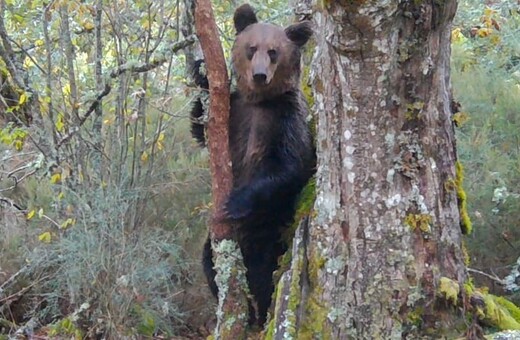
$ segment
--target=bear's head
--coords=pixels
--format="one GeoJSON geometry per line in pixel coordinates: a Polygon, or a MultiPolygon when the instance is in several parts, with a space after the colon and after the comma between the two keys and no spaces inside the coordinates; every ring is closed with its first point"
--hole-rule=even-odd
{"type": "Polygon", "coordinates": [[[299,88],[301,47],[308,41],[312,34],[310,22],[304,22],[292,25],[286,28],[267,23],[259,23],[252,7],[245,3],[234,12],[234,23],[237,34],[232,51],[233,66],[237,77],[237,90],[251,100],[258,101],[276,97],[288,91],[299,88]]]}

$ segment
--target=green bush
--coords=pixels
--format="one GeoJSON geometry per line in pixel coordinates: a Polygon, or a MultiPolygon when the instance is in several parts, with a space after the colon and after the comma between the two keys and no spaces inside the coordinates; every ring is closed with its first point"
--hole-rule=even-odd
{"type": "MultiPolygon", "coordinates": [[[[467,244],[471,255],[471,266],[504,277],[508,272],[508,266],[514,263],[518,257],[520,246],[520,219],[518,218],[520,209],[520,71],[520,16],[514,3],[509,1],[496,3],[493,8],[486,7],[481,1],[461,1],[459,7],[456,22],[452,36],[452,79],[455,99],[462,104],[462,110],[470,119],[458,129],[458,149],[459,157],[466,170],[465,188],[467,193],[469,210],[474,225],[473,232],[469,237],[467,244]]],[[[493,282],[482,282],[483,278],[479,275],[476,279],[487,285],[493,282]]]]}

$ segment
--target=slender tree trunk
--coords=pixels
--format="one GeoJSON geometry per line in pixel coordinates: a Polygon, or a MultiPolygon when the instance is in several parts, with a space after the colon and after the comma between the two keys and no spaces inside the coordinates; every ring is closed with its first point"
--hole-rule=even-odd
{"type": "Polygon", "coordinates": [[[212,247],[214,254],[216,275],[215,280],[219,290],[219,303],[217,313],[217,325],[214,335],[215,339],[245,339],[248,316],[247,284],[244,266],[240,248],[236,242],[232,240],[232,229],[230,225],[219,220],[222,215],[221,210],[225,203],[232,187],[232,176],[228,142],[228,126],[230,106],[229,80],[223,52],[220,42],[210,0],[196,0],[195,21],[197,34],[205,58],[209,87],[210,97],[208,129],[208,147],[210,154],[210,168],[212,176],[212,192],[214,208],[214,216],[210,228],[212,247]]]}
{"type": "Polygon", "coordinates": [[[456,0],[430,2],[416,1],[356,1],[322,2],[315,15],[317,47],[312,65],[315,109],[318,115],[317,145],[318,161],[315,213],[309,225],[301,224],[294,244],[292,266],[279,283],[279,294],[296,303],[277,304],[272,336],[280,340],[288,334],[304,339],[388,339],[413,338],[422,334],[445,335],[459,312],[449,303],[458,304],[466,277],[462,248],[457,188],[455,140],[450,108],[450,25],[456,9],[456,0]]]}
{"type": "MultiPolygon", "coordinates": [[[[96,89],[98,93],[102,91],[104,87],[102,69],[103,52],[102,35],[103,0],[97,0],[95,9],[96,13],[95,18],[95,75],[96,89]]],[[[103,111],[101,101],[97,107],[96,106],[93,122],[93,128],[96,148],[98,148],[94,163],[99,166],[101,162],[102,136],[101,137],[102,123],[102,117],[103,111]]]]}

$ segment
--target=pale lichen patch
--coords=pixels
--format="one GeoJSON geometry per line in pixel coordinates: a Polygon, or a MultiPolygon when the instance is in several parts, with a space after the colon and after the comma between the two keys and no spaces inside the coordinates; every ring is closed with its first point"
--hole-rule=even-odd
{"type": "Polygon", "coordinates": [[[401,203],[402,199],[401,195],[398,193],[393,196],[388,198],[385,200],[385,204],[387,208],[391,208],[395,207],[401,203]]]}
{"type": "Polygon", "coordinates": [[[385,143],[389,148],[393,148],[395,144],[395,134],[391,132],[388,132],[385,136],[385,143]]]}

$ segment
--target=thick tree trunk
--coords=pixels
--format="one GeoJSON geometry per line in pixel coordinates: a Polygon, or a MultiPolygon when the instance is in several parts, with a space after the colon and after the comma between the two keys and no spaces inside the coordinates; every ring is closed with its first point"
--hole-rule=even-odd
{"type": "Polygon", "coordinates": [[[456,0],[440,1],[325,1],[315,13],[317,48],[312,66],[315,109],[318,115],[317,146],[318,150],[317,193],[314,217],[307,232],[299,230],[294,249],[292,267],[281,280],[278,293],[289,295],[285,301],[298,301],[277,306],[272,334],[275,339],[290,334],[298,338],[363,339],[389,339],[412,338],[420,334],[444,335],[458,312],[446,300],[457,303],[466,277],[461,241],[460,215],[458,210],[455,140],[450,108],[450,24],[456,9],[456,0]]]}

